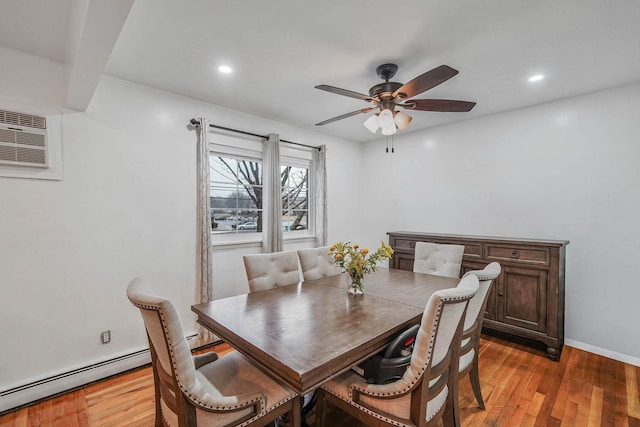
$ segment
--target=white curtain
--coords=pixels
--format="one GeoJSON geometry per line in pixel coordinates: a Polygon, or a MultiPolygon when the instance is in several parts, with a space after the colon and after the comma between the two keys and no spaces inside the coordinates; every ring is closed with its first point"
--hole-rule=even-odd
{"type": "Polygon", "coordinates": [[[263,183],[263,232],[264,236],[263,243],[263,252],[268,253],[283,251],[282,203],[280,175],[280,157],[279,136],[276,134],[269,134],[267,140],[264,141],[263,156],[263,176],[267,178],[263,183]]]}
{"type": "Polygon", "coordinates": [[[319,247],[327,245],[327,188],[326,165],[326,145],[321,145],[318,150],[313,150],[314,197],[315,211],[314,225],[318,248],[319,247]]]}
{"type": "MultiPolygon", "coordinates": [[[[198,298],[199,302],[207,302],[213,299],[212,274],[212,251],[210,205],[210,188],[209,143],[208,145],[209,122],[206,118],[200,118],[200,124],[198,128],[197,182],[197,236],[198,240],[197,244],[198,268],[198,298]]],[[[214,335],[209,331],[199,325],[198,331],[201,342],[206,342],[214,339],[214,335]]]]}

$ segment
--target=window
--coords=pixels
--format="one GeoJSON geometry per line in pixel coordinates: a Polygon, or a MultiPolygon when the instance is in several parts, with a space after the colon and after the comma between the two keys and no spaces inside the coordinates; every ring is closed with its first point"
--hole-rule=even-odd
{"type": "Polygon", "coordinates": [[[281,166],[281,178],[282,186],[281,190],[282,198],[282,221],[284,232],[303,230],[308,229],[309,219],[309,193],[308,189],[309,173],[309,168],[294,166],[281,166]]]}
{"type": "Polygon", "coordinates": [[[262,231],[262,181],[262,165],[260,161],[229,157],[210,155],[210,206],[212,225],[212,230],[217,233],[258,233],[262,231]]]}
{"type": "MultiPolygon", "coordinates": [[[[261,234],[265,225],[263,218],[263,209],[266,209],[263,198],[264,183],[269,181],[264,174],[262,159],[262,141],[213,132],[210,138],[210,210],[213,238],[213,243],[224,244],[262,240],[261,234]]],[[[282,144],[280,148],[280,176],[282,203],[282,223],[284,238],[304,238],[313,236],[312,224],[313,202],[309,199],[311,186],[312,154],[309,149],[291,148],[282,144]]]]}

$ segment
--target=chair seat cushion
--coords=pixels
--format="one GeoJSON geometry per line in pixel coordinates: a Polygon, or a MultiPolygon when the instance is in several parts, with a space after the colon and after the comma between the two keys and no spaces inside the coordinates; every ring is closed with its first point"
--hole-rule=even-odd
{"type": "MultiPolygon", "coordinates": [[[[260,416],[292,399],[296,394],[284,384],[271,378],[251,363],[237,351],[233,351],[213,362],[200,367],[195,373],[203,387],[204,397],[213,397],[218,401],[223,396],[231,396],[224,399],[229,405],[212,409],[233,409],[239,400],[236,396],[240,397],[245,394],[261,391],[266,401],[266,410],[260,416]]],[[[247,409],[239,412],[227,413],[213,413],[200,410],[196,411],[198,425],[225,425],[245,416],[251,411],[247,409]]]]}
{"type": "MultiPolygon", "coordinates": [[[[352,371],[347,371],[341,375],[323,384],[322,388],[327,392],[358,408],[366,413],[391,424],[400,426],[404,425],[396,421],[382,416],[354,402],[351,398],[349,389],[352,384],[366,385],[367,387],[372,389],[389,387],[387,385],[367,385],[366,380],[352,371]]],[[[361,395],[362,401],[368,405],[379,410],[386,412],[400,418],[409,419],[410,403],[411,396],[409,392],[397,398],[377,398],[365,395],[361,395]]],[[[441,392],[427,404],[426,421],[429,421],[445,404],[449,389],[445,386],[441,392]]]]}

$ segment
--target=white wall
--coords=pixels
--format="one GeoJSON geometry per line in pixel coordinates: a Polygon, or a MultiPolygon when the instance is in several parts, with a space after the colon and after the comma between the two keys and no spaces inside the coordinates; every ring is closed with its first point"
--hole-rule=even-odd
{"type": "MultiPolygon", "coordinates": [[[[337,188],[340,182],[354,179],[358,171],[350,162],[361,149],[359,144],[326,136],[199,102],[104,76],[87,112],[63,115],[64,180],[58,181],[0,178],[0,360],[0,391],[135,351],[148,346],[139,312],[126,300],[125,289],[132,277],[139,276],[149,281],[157,292],[173,300],[178,308],[187,333],[195,330],[195,317],[189,307],[196,299],[196,193],[196,133],[186,128],[190,118],[205,116],[217,124],[258,133],[278,132],[282,138],[312,145],[327,144],[329,188],[337,188]],[[100,343],[100,331],[112,330],[112,342],[106,346],[100,343]]],[[[329,195],[329,228],[332,235],[344,235],[349,228],[349,213],[355,209],[357,201],[337,191],[329,195]]],[[[243,274],[241,251],[230,255],[243,274]]]]}
{"type": "Polygon", "coordinates": [[[363,158],[367,185],[362,189],[366,230],[371,230],[371,241],[385,239],[386,232],[399,230],[571,240],[567,250],[566,289],[566,338],[569,343],[606,355],[640,364],[640,347],[637,338],[639,286],[635,277],[640,256],[640,142],[640,84],[612,90],[396,137],[394,154],[385,154],[383,141],[366,146],[363,158]]]}

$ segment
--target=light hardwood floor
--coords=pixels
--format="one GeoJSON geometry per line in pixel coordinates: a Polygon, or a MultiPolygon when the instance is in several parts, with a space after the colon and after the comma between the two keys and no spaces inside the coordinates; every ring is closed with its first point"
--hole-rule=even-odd
{"type": "MultiPolygon", "coordinates": [[[[480,377],[487,410],[481,411],[476,406],[468,379],[461,380],[460,399],[463,426],[565,426],[640,427],[640,368],[565,346],[559,362],[550,361],[543,351],[505,341],[497,337],[482,335],[480,355],[480,377]]],[[[0,416],[0,427],[20,426],[153,426],[153,382],[150,366],[92,384],[77,390],[0,416]]],[[[357,422],[332,409],[328,423],[329,427],[364,427],[357,422]]],[[[212,348],[221,354],[231,350],[225,344],[212,348]]],[[[308,420],[313,423],[313,413],[308,420]]]]}

